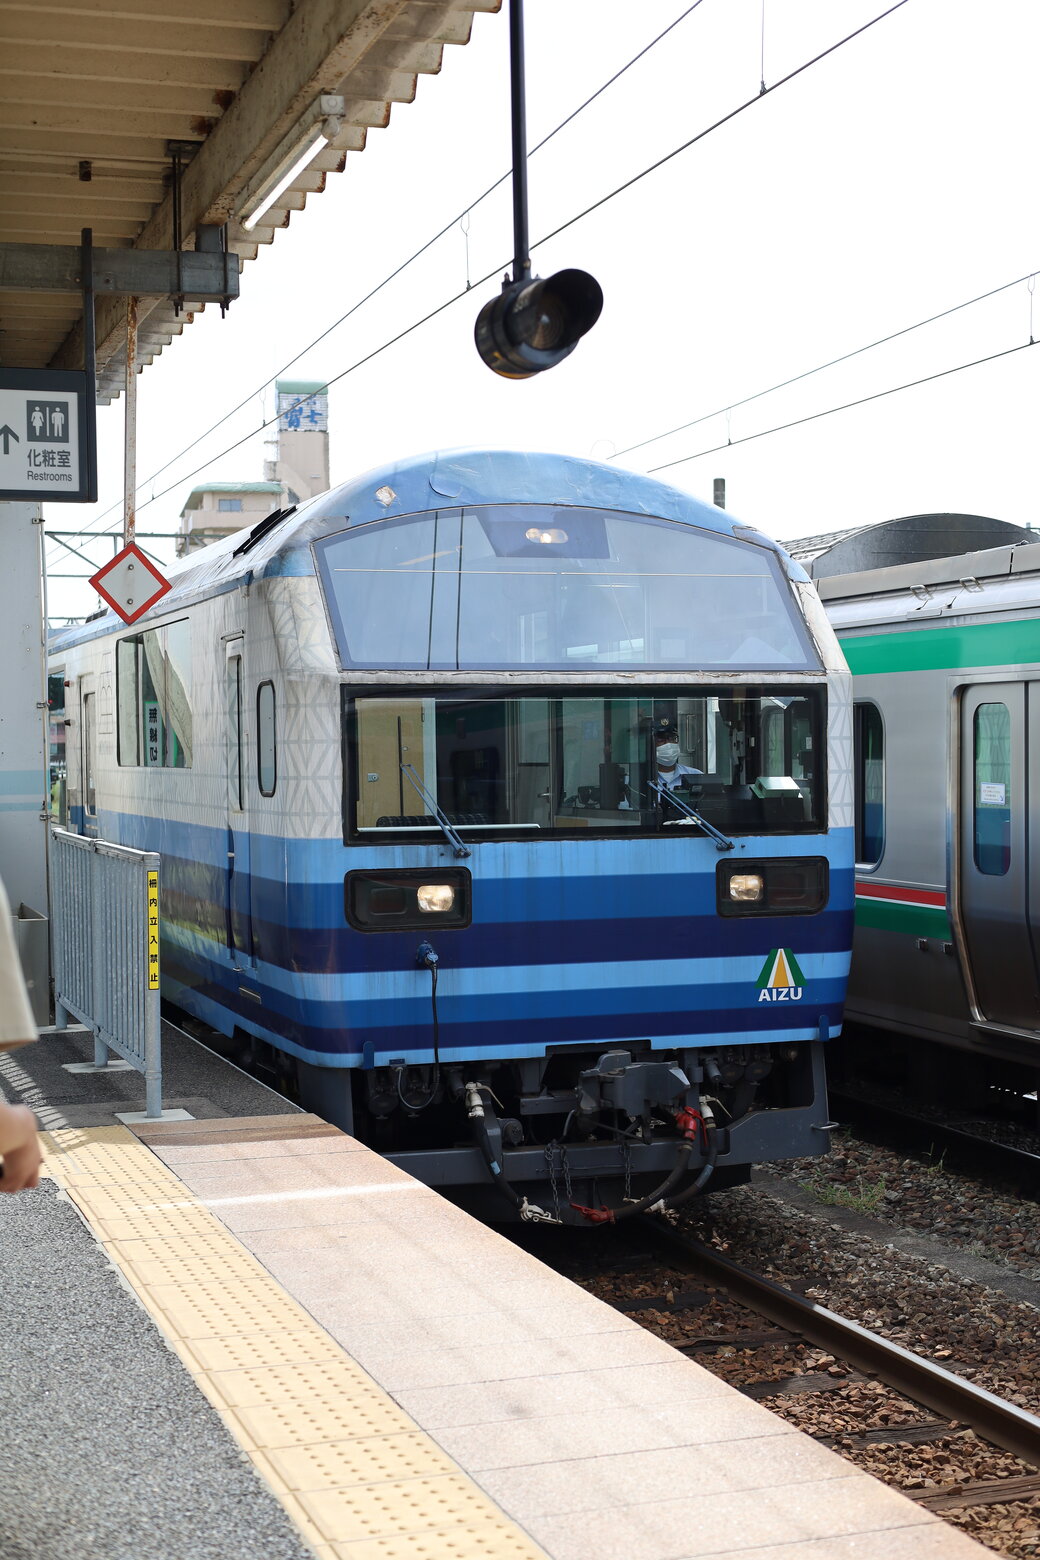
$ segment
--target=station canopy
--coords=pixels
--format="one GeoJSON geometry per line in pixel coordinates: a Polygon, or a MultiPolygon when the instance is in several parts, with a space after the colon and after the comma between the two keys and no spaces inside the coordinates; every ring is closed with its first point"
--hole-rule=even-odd
{"type": "MultiPolygon", "coordinates": [[[[0,368],[80,369],[83,362],[82,298],[76,291],[44,290],[41,246],[79,246],[83,228],[91,228],[96,250],[171,251],[178,222],[181,252],[217,248],[250,261],[344,162],[348,153],[363,151],[369,130],[387,126],[393,104],[412,101],[418,76],[439,71],[444,45],[468,42],[474,11],[498,11],[502,0],[222,0],[218,7],[209,0],[4,0],[0,19],[0,368]],[[269,202],[302,157],[307,165],[269,202]]],[[[99,290],[95,308],[99,402],[113,400],[125,384],[126,298],[99,290]]],[[[172,297],[139,295],[137,352],[140,365],[151,362],[200,308],[188,272],[179,313],[172,297]]]]}

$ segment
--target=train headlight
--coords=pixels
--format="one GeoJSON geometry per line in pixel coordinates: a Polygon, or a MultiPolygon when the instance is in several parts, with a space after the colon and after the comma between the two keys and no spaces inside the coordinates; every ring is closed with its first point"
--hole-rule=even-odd
{"type": "Polygon", "coordinates": [[[416,891],[417,901],[420,912],[429,913],[444,914],[452,910],[455,900],[455,889],[451,884],[420,884],[416,891]]]}
{"type": "Polygon", "coordinates": [[[435,918],[438,931],[469,926],[471,919],[472,887],[470,873],[461,867],[427,869],[360,870],[347,873],[344,882],[346,920],[354,929],[362,932],[422,930],[428,933],[435,918]]]}
{"type": "Polygon", "coordinates": [[[723,916],[780,916],[816,914],[826,906],[829,896],[829,864],[823,856],[746,861],[728,861],[719,863],[716,870],[716,901],[719,914],[723,916]]]}

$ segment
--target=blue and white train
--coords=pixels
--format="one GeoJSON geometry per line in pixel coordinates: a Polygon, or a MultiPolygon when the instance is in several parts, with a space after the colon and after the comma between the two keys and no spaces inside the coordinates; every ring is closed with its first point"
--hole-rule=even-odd
{"type": "Polygon", "coordinates": [[[807,575],[764,535],[682,492],[608,466],[563,456],[480,451],[418,457],[375,471],[189,556],[173,570],[171,591],[129,628],[110,611],[60,636],[50,661],[68,691],[68,826],[162,855],[162,988],[169,1001],[276,1069],[301,1100],[432,1185],[493,1196],[525,1218],[606,1221],[747,1178],[751,1162],[821,1152],[828,1144],[822,1044],[839,1030],[851,945],[853,886],[850,690],[845,663],[807,575]]]}

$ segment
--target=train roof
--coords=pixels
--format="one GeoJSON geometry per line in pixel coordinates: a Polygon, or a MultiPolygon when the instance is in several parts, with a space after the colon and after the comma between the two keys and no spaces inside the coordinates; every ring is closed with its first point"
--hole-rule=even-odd
{"type": "MultiPolygon", "coordinates": [[[[314,574],[310,544],[330,534],[377,520],[461,505],[526,503],[611,509],[684,523],[762,545],[784,557],[793,578],[806,579],[803,569],[787,560],[784,548],[763,533],[722,510],[656,479],[595,461],[558,454],[479,449],[427,453],[372,469],[290,510],[276,512],[177,561],[165,571],[172,589],[133,625],[140,628],[196,600],[236,588],[244,579],[314,574]]],[[[110,608],[76,627],[61,631],[51,642],[52,650],[111,632],[124,624],[110,608]]]]}
{"type": "Polygon", "coordinates": [[[916,564],[1030,541],[1033,533],[1020,526],[990,517],[962,513],[945,512],[912,515],[785,542],[785,547],[819,585],[823,579],[916,564]]]}
{"type": "MultiPolygon", "coordinates": [[[[955,584],[976,584],[1040,573],[1040,542],[1026,542],[884,568],[873,569],[826,577],[815,581],[821,598],[826,603],[868,597],[938,589],[955,584]]],[[[1036,533],[1025,532],[1026,538],[1036,533]]]]}

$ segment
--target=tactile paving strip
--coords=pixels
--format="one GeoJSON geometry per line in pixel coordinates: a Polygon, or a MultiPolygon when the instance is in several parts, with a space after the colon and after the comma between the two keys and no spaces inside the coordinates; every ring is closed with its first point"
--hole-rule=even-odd
{"type": "MultiPolygon", "coordinates": [[[[229,1231],[141,1141],[123,1127],[57,1131],[45,1135],[47,1172],[61,1184],[274,1493],[321,1560],[545,1560],[544,1551],[502,1512],[275,1280],[229,1231]]],[[[254,1143],[270,1129],[273,1145],[288,1136],[285,1116],[212,1129],[254,1143]]],[[[317,1136],[310,1118],[303,1129],[317,1136]]]]}

